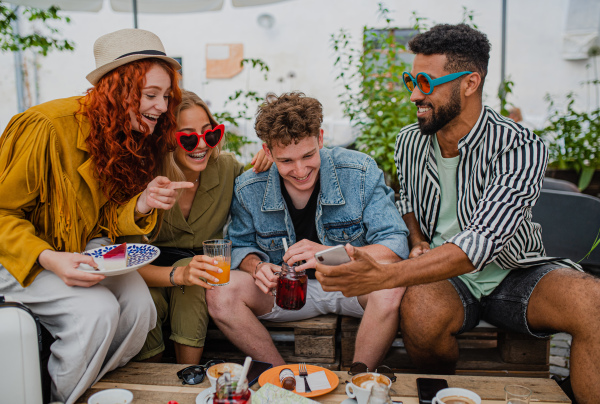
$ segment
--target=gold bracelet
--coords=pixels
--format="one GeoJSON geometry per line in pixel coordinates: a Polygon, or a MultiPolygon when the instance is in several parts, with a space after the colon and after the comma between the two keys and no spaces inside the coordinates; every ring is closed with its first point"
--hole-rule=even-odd
{"type": "Polygon", "coordinates": [[[138,209],[136,204],[134,211],[135,214],[141,217],[146,217],[152,214],[154,210],[154,208],[153,208],[147,213],[141,213],[138,209]]]}

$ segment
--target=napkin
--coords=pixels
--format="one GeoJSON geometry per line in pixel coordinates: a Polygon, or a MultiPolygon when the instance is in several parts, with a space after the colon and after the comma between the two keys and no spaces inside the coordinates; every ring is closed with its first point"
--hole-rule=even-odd
{"type": "Polygon", "coordinates": [[[317,403],[317,402],[294,393],[269,383],[267,383],[252,395],[252,404],[308,404],[317,403]]]}
{"type": "MultiPolygon", "coordinates": [[[[308,382],[310,389],[314,391],[331,388],[331,386],[324,371],[320,371],[309,374],[306,378],[308,382]]],[[[299,376],[295,376],[296,380],[296,392],[300,393],[304,393],[305,389],[304,378],[299,376]]]]}

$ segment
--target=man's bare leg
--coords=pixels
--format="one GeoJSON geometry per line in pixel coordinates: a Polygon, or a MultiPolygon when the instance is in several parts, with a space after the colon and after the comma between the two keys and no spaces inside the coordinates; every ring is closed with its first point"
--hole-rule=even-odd
{"type": "Polygon", "coordinates": [[[464,319],[464,310],[462,302],[457,292],[448,280],[408,287],[403,298],[400,308],[400,322],[404,343],[410,358],[420,372],[438,374],[454,374],[459,355],[459,349],[455,334],[461,329],[464,319]]]}
{"type": "Polygon", "coordinates": [[[528,307],[527,316],[529,325],[532,330],[553,330],[566,332],[572,335],[570,369],[571,383],[577,402],[581,404],[597,403],[600,396],[600,280],[590,275],[566,268],[553,270],[542,278],[532,293],[528,307]]]}
{"type": "Polygon", "coordinates": [[[229,285],[221,287],[216,287],[212,290],[207,290],[206,295],[209,313],[219,328],[226,336],[232,342],[243,352],[256,360],[272,363],[275,367],[285,363],[272,341],[270,334],[256,317],[270,312],[274,304],[273,296],[265,294],[256,286],[251,275],[242,271],[231,271],[231,277],[229,285]]]}
{"type": "Polygon", "coordinates": [[[174,343],[176,359],[178,364],[200,364],[201,356],[202,358],[203,348],[192,347],[182,344],[176,342],[174,343]]]}
{"type": "Polygon", "coordinates": [[[399,320],[399,308],[405,288],[397,288],[381,290],[364,296],[359,296],[359,303],[365,308],[365,312],[361,321],[357,334],[355,346],[354,362],[361,362],[367,365],[369,370],[373,370],[384,360],[385,356],[394,340],[398,330],[399,320]]]}

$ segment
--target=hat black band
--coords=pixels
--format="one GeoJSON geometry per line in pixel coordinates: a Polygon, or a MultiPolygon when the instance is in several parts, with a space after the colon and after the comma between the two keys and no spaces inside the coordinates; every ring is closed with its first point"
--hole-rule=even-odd
{"type": "Polygon", "coordinates": [[[125,57],[133,55],[149,55],[166,56],[166,53],[160,51],[154,50],[146,50],[142,51],[138,51],[129,53],[122,55],[114,60],[118,60],[125,57]]]}

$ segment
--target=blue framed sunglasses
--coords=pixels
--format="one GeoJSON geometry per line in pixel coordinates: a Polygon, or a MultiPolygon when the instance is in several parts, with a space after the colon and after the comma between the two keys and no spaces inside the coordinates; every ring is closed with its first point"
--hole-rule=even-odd
{"type": "Polygon", "coordinates": [[[404,84],[408,91],[412,93],[416,85],[422,93],[426,95],[431,94],[436,86],[452,81],[462,76],[473,73],[469,71],[464,71],[462,72],[452,73],[436,79],[431,79],[428,74],[421,72],[417,74],[415,79],[409,72],[404,72],[402,77],[404,84]]]}

